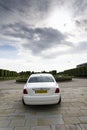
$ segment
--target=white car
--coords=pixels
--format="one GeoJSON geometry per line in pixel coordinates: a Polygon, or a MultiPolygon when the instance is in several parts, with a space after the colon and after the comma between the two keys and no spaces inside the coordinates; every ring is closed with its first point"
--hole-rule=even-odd
{"type": "Polygon", "coordinates": [[[39,105],[54,104],[60,104],[61,102],[61,98],[60,89],[57,82],[55,81],[54,77],[50,74],[45,73],[41,73],[39,74],[32,74],[27,81],[27,82],[24,87],[23,92],[22,101],[24,105],[39,105]]]}

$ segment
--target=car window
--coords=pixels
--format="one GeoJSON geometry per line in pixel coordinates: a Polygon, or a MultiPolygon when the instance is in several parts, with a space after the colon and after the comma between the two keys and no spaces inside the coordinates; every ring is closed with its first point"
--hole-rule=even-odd
{"type": "Polygon", "coordinates": [[[36,77],[31,77],[28,82],[32,83],[37,82],[54,82],[54,80],[51,76],[47,77],[49,76],[40,76],[36,77]]]}

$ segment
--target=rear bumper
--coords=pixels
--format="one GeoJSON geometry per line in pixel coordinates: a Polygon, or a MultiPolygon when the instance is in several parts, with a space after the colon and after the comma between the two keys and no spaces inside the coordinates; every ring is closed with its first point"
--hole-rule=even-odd
{"type": "Polygon", "coordinates": [[[55,95],[57,94],[53,95],[45,96],[35,96],[23,95],[23,99],[25,103],[25,104],[30,105],[40,105],[53,104],[57,104],[59,101],[61,96],[60,93],[59,94],[55,95]]]}

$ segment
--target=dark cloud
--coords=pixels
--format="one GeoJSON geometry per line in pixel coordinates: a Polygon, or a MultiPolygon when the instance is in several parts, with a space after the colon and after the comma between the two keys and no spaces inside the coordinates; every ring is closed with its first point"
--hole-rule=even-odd
{"type": "Polygon", "coordinates": [[[68,53],[71,54],[77,54],[86,53],[87,51],[87,41],[82,41],[78,43],[75,43],[77,44],[73,46],[68,53]]]}
{"type": "Polygon", "coordinates": [[[75,45],[76,46],[72,45],[74,46],[70,47],[68,51],[66,50],[67,49],[63,50],[49,54],[48,54],[43,55],[45,54],[41,55],[45,58],[49,58],[49,59],[53,58],[64,55],[70,55],[74,54],[72,55],[76,54],[74,55],[78,54],[82,54],[87,53],[87,41],[81,41],[83,42],[79,42],[77,46],[75,45]]]}
{"type": "MultiPolygon", "coordinates": [[[[22,43],[22,44],[19,45],[25,50],[31,50],[32,53],[36,55],[42,54],[43,51],[51,49],[53,47],[57,48],[55,47],[62,45],[71,46],[71,52],[81,51],[81,49],[84,50],[86,49],[86,42],[78,43],[80,44],[76,47],[72,47],[73,45],[71,42],[67,41],[68,37],[57,29],[54,29],[51,27],[46,28],[44,24],[43,27],[39,27],[39,23],[43,21],[47,17],[49,17],[49,12],[53,12],[51,11],[58,8],[58,11],[60,8],[58,7],[60,7],[67,11],[71,11],[72,15],[72,20],[74,19],[76,25],[79,26],[83,26],[83,24],[87,25],[87,18],[82,19],[84,20],[79,19],[82,18],[85,11],[86,13],[87,9],[87,1],[85,0],[0,0],[0,31],[1,35],[8,37],[14,38],[16,41],[18,37],[22,43]],[[80,18],[76,17],[78,16],[82,16],[80,18]],[[38,23],[38,27],[37,25],[38,23]]],[[[85,31],[87,31],[87,26],[85,26],[85,31]]],[[[74,38],[74,31],[73,34],[69,34],[72,35],[74,38]]],[[[57,54],[61,53],[58,49],[58,53],[57,54]]],[[[66,26],[66,24],[63,25],[66,26]]]]}
{"type": "Polygon", "coordinates": [[[67,52],[66,48],[65,50],[58,51],[50,54],[47,54],[43,55],[45,54],[41,55],[45,58],[49,58],[49,59],[53,58],[64,55],[66,55],[70,54],[68,55],[72,54],[70,55],[74,54],[72,55],[76,54],[74,55],[78,54],[82,54],[87,52],[87,41],[81,41],[83,42],[79,42],[77,46],[75,45],[71,46],[67,52]]]}
{"type": "Polygon", "coordinates": [[[61,44],[65,44],[63,43],[65,39],[65,35],[64,35],[60,32],[57,30],[50,28],[40,28],[36,29],[38,28],[34,29],[33,38],[31,41],[31,44],[28,43],[24,45],[24,48],[30,48],[34,54],[39,54],[43,51],[51,48],[61,44]]]}
{"type": "Polygon", "coordinates": [[[21,12],[25,12],[24,11],[25,8],[23,8],[28,6],[29,8],[29,5],[26,0],[14,0],[16,1],[12,0],[0,0],[0,7],[2,7],[2,9],[6,11],[10,11],[15,12],[13,11],[17,10],[21,12]]]}
{"type": "Polygon", "coordinates": [[[74,16],[84,15],[83,14],[86,10],[87,12],[86,8],[87,10],[87,1],[85,0],[73,0],[72,5],[74,16]]]}
{"type": "Polygon", "coordinates": [[[14,21],[18,21],[18,23],[20,19],[20,21],[24,21],[28,20],[30,23],[31,19],[32,21],[36,20],[37,21],[43,19],[47,14],[47,13],[50,9],[50,1],[48,0],[43,0],[45,1],[41,0],[0,0],[0,18],[2,18],[2,21],[1,21],[0,22],[0,23],[4,23],[2,22],[3,20],[5,22],[6,20],[6,22],[10,21],[11,23],[12,19],[14,21]]]}
{"type": "Polygon", "coordinates": [[[77,51],[78,49],[78,52],[84,52],[82,51],[86,52],[85,51],[87,52],[87,41],[81,41],[83,42],[79,42],[78,45],[79,46],[76,46],[75,50],[77,51]]]}
{"type": "Polygon", "coordinates": [[[87,26],[87,19],[85,19],[83,20],[84,24],[86,24],[87,26]]]}
{"type": "Polygon", "coordinates": [[[78,20],[75,21],[75,22],[77,26],[81,25],[81,22],[78,20]]]}
{"type": "Polygon", "coordinates": [[[81,19],[75,21],[77,25],[78,25],[82,24],[87,25],[87,19],[85,19],[79,20],[81,19]]]}
{"type": "Polygon", "coordinates": [[[62,7],[66,10],[67,9],[72,12],[72,14],[75,16],[73,17],[81,15],[83,16],[83,13],[87,11],[86,8],[87,10],[87,1],[85,0],[0,0],[0,17],[2,20],[1,19],[0,23],[11,21],[9,23],[13,21],[18,21],[18,23],[20,19],[20,21],[24,21],[28,20],[28,21],[31,25],[31,20],[33,24],[33,21],[37,22],[42,20],[49,16],[49,12],[53,10],[54,8],[55,10],[55,7],[59,9],[61,7],[62,7]]]}
{"type": "Polygon", "coordinates": [[[87,28],[85,28],[85,31],[87,31],[87,28]]]}
{"type": "Polygon", "coordinates": [[[80,19],[82,20],[78,19],[80,20],[75,20],[75,23],[77,27],[85,28],[84,29],[86,32],[87,28],[87,19],[80,19]]]}
{"type": "Polygon", "coordinates": [[[1,33],[6,36],[11,36],[16,38],[20,38],[25,39],[23,38],[28,39],[32,38],[33,29],[27,24],[23,23],[16,23],[14,24],[10,24],[1,26],[0,29],[1,33]]]}
{"type": "Polygon", "coordinates": [[[72,44],[68,42],[66,42],[67,36],[63,34],[59,31],[55,29],[51,28],[35,28],[30,26],[30,25],[23,23],[14,23],[16,24],[12,24],[4,25],[0,27],[0,33],[1,31],[2,35],[12,37],[16,39],[19,38],[26,41],[27,42],[22,43],[22,46],[24,49],[31,50],[33,54],[39,54],[44,50],[49,49],[53,47],[55,47],[62,44],[69,46],[72,44]]]}

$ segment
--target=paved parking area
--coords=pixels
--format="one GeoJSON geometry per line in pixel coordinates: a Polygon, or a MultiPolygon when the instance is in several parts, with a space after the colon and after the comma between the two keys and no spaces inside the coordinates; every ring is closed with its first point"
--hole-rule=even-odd
{"type": "Polygon", "coordinates": [[[61,89],[62,97],[62,101],[61,105],[35,106],[23,106],[21,99],[22,97],[22,91],[24,84],[16,84],[14,80],[10,81],[1,81],[0,84],[0,130],[87,130],[87,79],[73,79],[73,81],[69,82],[67,82],[59,83],[61,89]]]}

